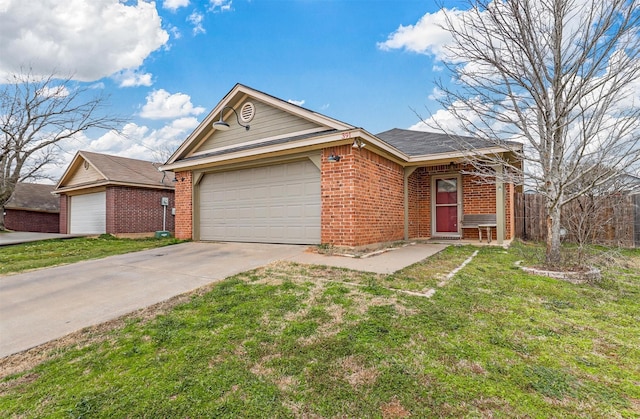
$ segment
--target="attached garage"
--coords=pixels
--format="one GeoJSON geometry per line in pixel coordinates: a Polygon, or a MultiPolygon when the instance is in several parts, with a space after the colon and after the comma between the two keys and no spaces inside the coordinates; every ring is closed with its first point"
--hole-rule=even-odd
{"type": "Polygon", "coordinates": [[[307,159],[287,163],[206,174],[199,184],[199,240],[301,244],[319,244],[321,236],[321,213],[320,170],[312,161],[307,159]]]}
{"type": "Polygon", "coordinates": [[[70,197],[70,214],[69,218],[70,234],[102,234],[106,232],[106,192],[99,192],[73,196],[70,197]]]}

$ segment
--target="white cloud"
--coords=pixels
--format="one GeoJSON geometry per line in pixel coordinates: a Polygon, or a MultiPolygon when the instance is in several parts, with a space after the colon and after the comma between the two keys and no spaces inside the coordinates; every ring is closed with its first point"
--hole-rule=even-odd
{"type": "Polygon", "coordinates": [[[60,85],[56,86],[46,86],[38,90],[38,95],[46,97],[56,97],[60,98],[67,97],[70,93],[68,89],[65,85],[60,85]]]}
{"type": "Polygon", "coordinates": [[[168,28],[168,29],[176,40],[182,38],[182,34],[179,29],[178,27],[171,25],[168,28]]]}
{"type": "Polygon", "coordinates": [[[386,51],[394,49],[404,49],[413,52],[432,55],[439,59],[443,59],[446,55],[446,46],[451,44],[452,39],[451,36],[442,26],[446,24],[446,16],[448,15],[453,19],[462,12],[459,11],[455,10],[440,10],[434,13],[427,13],[414,25],[400,25],[398,29],[390,35],[386,41],[377,44],[378,48],[386,51]]]}
{"type": "Polygon", "coordinates": [[[431,94],[428,97],[429,100],[436,100],[436,101],[445,97],[445,92],[440,89],[441,88],[435,87],[434,87],[431,94]]]}
{"type": "Polygon", "coordinates": [[[114,75],[114,79],[119,82],[119,86],[122,87],[150,86],[152,85],[152,73],[142,73],[138,70],[126,69],[114,75]]]}
{"type": "Polygon", "coordinates": [[[209,2],[210,4],[208,10],[214,12],[223,12],[232,10],[232,0],[210,0],[209,2]]]}
{"type": "Polygon", "coordinates": [[[195,10],[187,17],[187,21],[193,25],[192,31],[194,36],[203,33],[201,34],[207,33],[202,24],[204,19],[204,15],[195,10]]]}
{"type": "Polygon", "coordinates": [[[59,145],[64,152],[60,156],[60,161],[45,168],[44,172],[56,180],[60,178],[70,163],[75,154],[79,150],[83,150],[156,162],[165,162],[171,153],[175,151],[189,134],[196,128],[199,122],[195,117],[177,118],[158,129],[151,129],[147,126],[130,123],[126,124],[119,133],[115,131],[109,131],[96,138],[90,138],[83,132],[59,145]]]}
{"type": "Polygon", "coordinates": [[[305,102],[305,100],[296,100],[290,99],[286,102],[299,106],[303,106],[305,102]]]}
{"type": "Polygon", "coordinates": [[[72,74],[76,80],[93,81],[125,69],[139,67],[148,56],[167,42],[170,35],[161,27],[161,20],[153,3],[141,0],[133,4],[116,0],[87,1],[29,0],[27,7],[23,1],[4,1],[1,7],[4,11],[0,15],[0,44],[2,48],[2,57],[0,61],[0,74],[16,72],[22,67],[31,67],[34,73],[50,74],[54,71],[64,74],[72,74]]]}
{"type": "Polygon", "coordinates": [[[190,2],[189,0],[165,0],[163,1],[163,5],[162,7],[171,11],[174,12],[179,8],[188,6],[190,2]]]}
{"type": "Polygon", "coordinates": [[[152,91],[147,97],[147,102],[142,108],[140,115],[141,117],[151,119],[166,119],[182,117],[193,115],[198,115],[205,111],[205,107],[193,107],[190,96],[183,93],[179,93],[171,94],[163,89],[152,91]]]}

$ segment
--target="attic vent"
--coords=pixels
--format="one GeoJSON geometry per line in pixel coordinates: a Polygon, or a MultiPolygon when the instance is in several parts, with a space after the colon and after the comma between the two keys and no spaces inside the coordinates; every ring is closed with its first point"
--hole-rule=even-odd
{"type": "Polygon", "coordinates": [[[247,123],[251,121],[254,117],[255,113],[255,107],[252,102],[247,102],[245,103],[244,103],[240,111],[240,118],[242,122],[247,123]]]}

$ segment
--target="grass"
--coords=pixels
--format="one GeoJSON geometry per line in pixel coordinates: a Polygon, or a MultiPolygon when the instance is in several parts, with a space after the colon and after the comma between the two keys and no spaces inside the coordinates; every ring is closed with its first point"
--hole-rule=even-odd
{"type": "Polygon", "coordinates": [[[199,292],[156,317],[129,316],[120,327],[102,332],[101,337],[50,352],[45,362],[0,380],[0,417],[420,417],[637,417],[640,413],[640,251],[629,251],[603,267],[604,280],[594,285],[576,285],[522,273],[513,263],[537,248],[516,244],[512,249],[482,248],[470,264],[440,287],[443,274],[477,250],[472,247],[450,247],[439,255],[390,276],[366,274],[342,269],[280,263],[235,276],[199,292]],[[398,290],[420,290],[437,288],[433,298],[411,296],[398,290]]]}
{"type": "Polygon", "coordinates": [[[70,263],[88,259],[92,259],[142,250],[178,243],[176,239],[169,238],[157,239],[153,238],[139,239],[121,239],[108,235],[104,235],[94,238],[54,239],[0,247],[0,275],[70,263]]]}

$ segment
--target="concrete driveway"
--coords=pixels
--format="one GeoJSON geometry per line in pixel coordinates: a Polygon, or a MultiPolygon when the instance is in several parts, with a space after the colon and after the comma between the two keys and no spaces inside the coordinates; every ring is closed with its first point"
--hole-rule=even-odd
{"type": "Polygon", "coordinates": [[[294,259],[306,250],[306,246],[236,243],[199,243],[191,242],[171,246],[19,274],[0,277],[0,357],[19,352],[60,337],[88,326],[98,324],[238,273],[259,267],[277,260],[294,259]]]}
{"type": "Polygon", "coordinates": [[[447,245],[421,244],[400,248],[369,258],[353,258],[323,255],[307,252],[308,246],[241,243],[206,243],[190,242],[160,248],[19,274],[0,277],[0,358],[16,353],[64,336],[80,329],[105,322],[244,271],[250,270],[278,260],[284,260],[304,264],[326,265],[384,274],[388,274],[420,261],[444,249],[447,245]]]}

